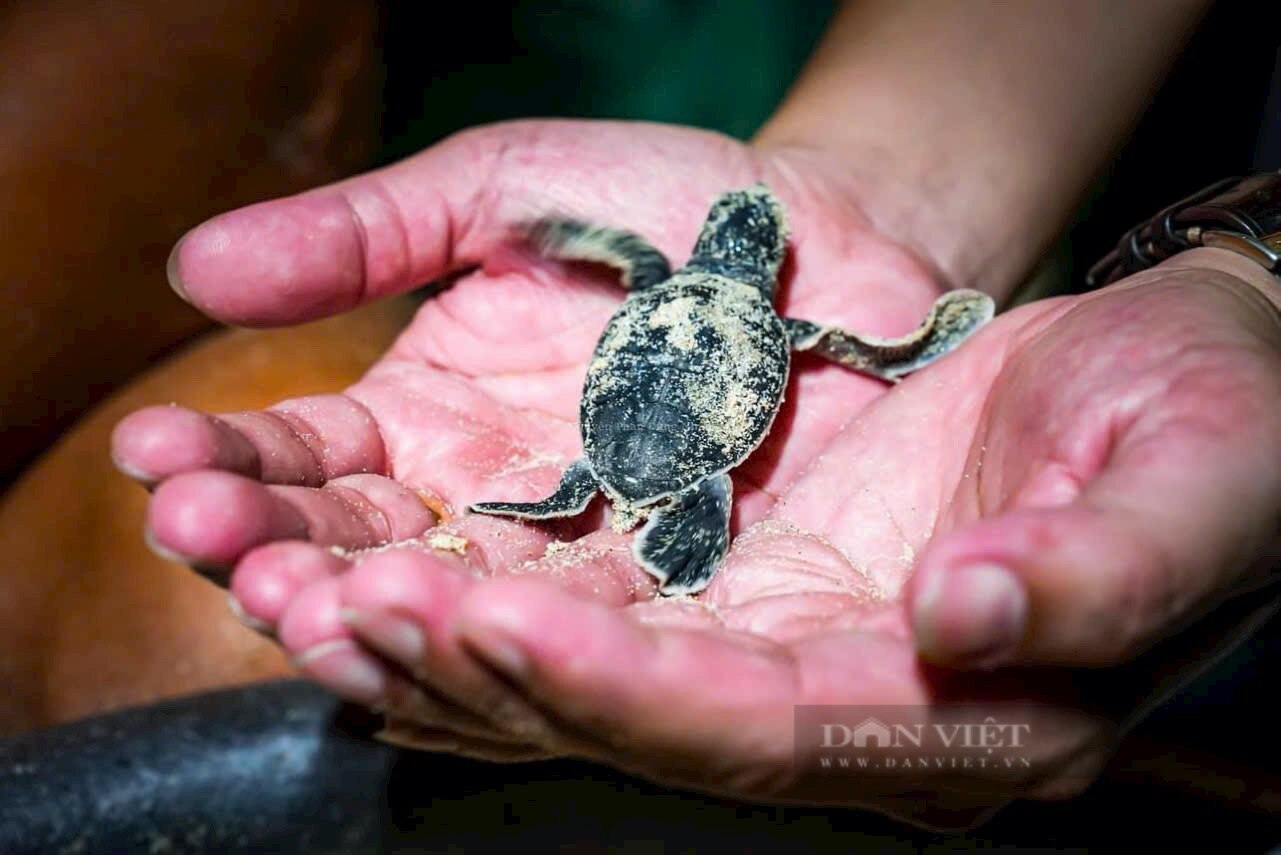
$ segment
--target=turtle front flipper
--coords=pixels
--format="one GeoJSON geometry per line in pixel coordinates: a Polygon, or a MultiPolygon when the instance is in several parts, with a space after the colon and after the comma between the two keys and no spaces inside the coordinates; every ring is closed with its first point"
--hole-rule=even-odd
{"type": "Polygon", "coordinates": [[[708,478],[674,497],[670,504],[654,510],[633,541],[634,555],[646,571],[659,580],[661,594],[696,594],[708,585],[726,555],[729,542],[729,518],[732,501],[732,485],[729,476],[723,473],[708,478]]]}
{"type": "Polygon", "coordinates": [[[637,234],[571,219],[540,219],[527,224],[522,229],[525,237],[544,256],[563,260],[599,262],[620,269],[624,286],[629,290],[638,291],[654,286],[670,277],[671,267],[667,257],[637,234]]]}
{"type": "Polygon", "coordinates": [[[783,321],[793,348],[813,352],[842,365],[892,382],[930,363],[954,349],[994,316],[995,307],[992,298],[978,291],[958,290],[946,293],[936,300],[926,318],[916,330],[902,337],[890,339],[859,335],[837,327],[826,327],[807,321],[787,318],[783,321]]]}
{"type": "Polygon", "coordinates": [[[550,497],[538,502],[524,503],[485,502],[471,505],[468,510],[478,513],[515,517],[525,519],[542,519],[571,516],[583,512],[600,487],[587,461],[580,459],[566,469],[556,490],[550,497]]]}

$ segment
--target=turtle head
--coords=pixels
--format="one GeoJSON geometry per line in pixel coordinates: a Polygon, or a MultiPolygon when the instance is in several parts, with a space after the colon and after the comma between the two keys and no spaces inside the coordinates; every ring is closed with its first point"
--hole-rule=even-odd
{"type": "Polygon", "coordinates": [[[785,255],[788,230],[782,205],[763,183],[748,188],[724,193],[714,202],[694,248],[688,268],[726,275],[758,287],[766,299],[772,299],[774,287],[785,255]]]}

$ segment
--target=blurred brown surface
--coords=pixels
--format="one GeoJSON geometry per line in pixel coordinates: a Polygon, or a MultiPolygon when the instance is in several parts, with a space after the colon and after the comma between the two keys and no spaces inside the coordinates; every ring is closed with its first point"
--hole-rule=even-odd
{"type": "Polygon", "coordinates": [[[0,311],[0,485],[17,464],[43,448],[81,412],[170,348],[210,325],[166,288],[163,269],[170,247],[185,230],[216,213],[257,200],[300,190],[365,167],[377,144],[381,75],[377,49],[379,11],[374,0],[233,0],[187,3],[164,0],[24,0],[0,5],[0,311]]]}
{"type": "Polygon", "coordinates": [[[170,400],[217,410],[261,405],[285,396],[336,389],[354,380],[390,338],[405,312],[392,304],[346,319],[280,333],[223,332],[165,361],[176,345],[208,330],[211,324],[177,298],[164,283],[169,250],[187,228],[224,210],[324,183],[367,167],[378,146],[382,84],[381,11],[376,0],[227,0],[181,4],[162,0],[23,0],[0,5],[0,339],[0,490],[32,456],[48,448],[0,500],[0,734],[158,697],[280,673],[287,667],[276,651],[228,617],[224,594],[190,572],[154,558],[141,542],[145,493],[112,470],[107,445],[113,423],[136,406],[170,400]],[[157,361],[162,366],[123,390],[51,445],[87,409],[157,361]]]}
{"type": "Polygon", "coordinates": [[[119,392],[84,419],[31,467],[0,501],[0,721],[0,736],[155,699],[285,674],[290,668],[275,646],[239,624],[229,612],[225,592],[185,568],[154,556],[142,541],[146,492],[113,469],[109,455],[110,431],[123,415],[143,405],[172,402],[216,412],[267,405],[285,397],[338,390],[354,381],[385,350],[414,310],[408,300],[386,301],[342,317],[280,331],[230,330],[207,336],[119,392]]]}

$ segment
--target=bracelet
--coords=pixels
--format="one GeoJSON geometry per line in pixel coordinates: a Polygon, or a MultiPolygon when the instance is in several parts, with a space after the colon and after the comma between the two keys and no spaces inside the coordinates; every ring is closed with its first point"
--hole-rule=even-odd
{"type": "Polygon", "coordinates": [[[1223,248],[1245,256],[1281,277],[1281,172],[1265,172],[1222,180],[1166,208],[1156,215],[1126,232],[1116,248],[1092,267],[1086,277],[1088,287],[1097,288],[1153,266],[1179,252],[1198,246],[1223,248]]]}

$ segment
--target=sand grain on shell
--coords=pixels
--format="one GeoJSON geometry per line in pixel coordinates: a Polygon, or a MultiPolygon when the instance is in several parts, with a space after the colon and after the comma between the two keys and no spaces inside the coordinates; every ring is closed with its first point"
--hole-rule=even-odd
{"type": "Polygon", "coordinates": [[[684,352],[692,351],[697,344],[696,335],[698,327],[693,314],[697,309],[697,300],[693,297],[680,297],[664,303],[650,315],[648,322],[649,328],[666,328],[668,342],[672,347],[684,352]]]}
{"type": "Polygon", "coordinates": [[[713,300],[705,306],[700,320],[713,329],[723,344],[723,349],[715,351],[719,356],[701,377],[690,377],[686,384],[686,395],[700,412],[700,426],[709,438],[720,445],[728,453],[734,445],[749,433],[761,410],[774,402],[766,402],[752,387],[751,381],[761,369],[766,357],[744,323],[744,304],[757,299],[754,290],[727,280],[720,284],[713,300]]]}

